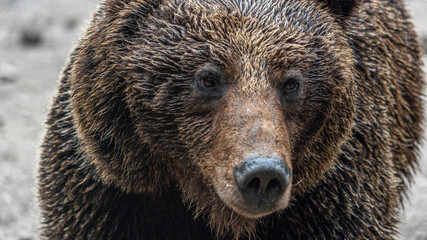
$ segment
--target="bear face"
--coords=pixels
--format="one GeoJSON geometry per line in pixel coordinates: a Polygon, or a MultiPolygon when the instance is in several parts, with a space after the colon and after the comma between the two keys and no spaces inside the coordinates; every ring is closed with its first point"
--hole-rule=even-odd
{"type": "Polygon", "coordinates": [[[158,192],[162,185],[179,185],[185,199],[198,215],[207,213],[211,224],[218,234],[231,229],[236,236],[254,231],[256,222],[262,217],[286,208],[295,196],[300,195],[315,185],[331,167],[342,143],[349,135],[354,113],[353,74],[354,62],[350,47],[344,37],[343,26],[331,10],[314,1],[265,1],[248,4],[230,1],[188,1],[172,0],[150,5],[143,1],[117,3],[113,1],[103,6],[105,14],[94,17],[95,27],[89,30],[85,40],[77,49],[70,90],[72,94],[72,110],[81,146],[81,152],[97,169],[99,177],[107,184],[117,186],[126,192],[158,192]],[[242,180],[247,172],[258,168],[275,172],[277,177],[269,179],[257,176],[242,180]]]}

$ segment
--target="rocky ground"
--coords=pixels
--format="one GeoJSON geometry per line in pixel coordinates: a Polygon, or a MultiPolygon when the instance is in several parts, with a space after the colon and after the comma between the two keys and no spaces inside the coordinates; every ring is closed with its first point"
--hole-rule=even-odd
{"type": "MultiPolygon", "coordinates": [[[[39,147],[44,131],[43,123],[52,97],[55,94],[58,76],[65,62],[68,53],[79,37],[97,3],[97,0],[0,0],[0,240],[24,240],[36,239],[38,212],[35,197],[36,181],[35,177],[39,151],[39,147]]],[[[423,149],[422,166],[424,173],[419,173],[416,177],[410,200],[406,205],[404,213],[404,222],[401,227],[402,235],[401,240],[427,240],[427,153],[427,146],[423,149]]],[[[427,49],[427,0],[407,0],[408,7],[414,18],[414,23],[424,45],[427,49]]]]}

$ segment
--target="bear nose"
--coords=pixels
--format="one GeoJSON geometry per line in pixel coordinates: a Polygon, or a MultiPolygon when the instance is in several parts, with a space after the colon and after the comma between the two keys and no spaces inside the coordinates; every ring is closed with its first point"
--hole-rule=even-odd
{"type": "Polygon", "coordinates": [[[290,175],[290,171],[282,159],[278,158],[265,158],[262,157],[258,158],[253,158],[241,164],[234,167],[233,174],[234,180],[246,203],[250,209],[256,212],[271,211],[275,209],[275,204],[280,198],[286,190],[289,184],[290,175]]]}

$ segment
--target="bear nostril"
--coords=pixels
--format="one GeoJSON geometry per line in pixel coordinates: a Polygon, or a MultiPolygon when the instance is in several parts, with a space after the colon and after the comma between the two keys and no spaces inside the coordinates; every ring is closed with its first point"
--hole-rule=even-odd
{"type": "Polygon", "coordinates": [[[266,193],[275,192],[280,191],[282,188],[280,181],[276,178],[275,178],[271,180],[270,181],[267,186],[266,191],[266,193]]]}
{"type": "Polygon", "coordinates": [[[259,178],[255,178],[251,180],[248,184],[245,189],[251,190],[252,192],[257,193],[259,191],[260,187],[261,180],[259,178]]]}
{"type": "Polygon", "coordinates": [[[233,172],[234,180],[247,206],[258,211],[263,211],[263,209],[273,209],[277,201],[283,194],[286,190],[289,184],[290,172],[282,159],[270,158],[253,158],[235,167],[233,172]]]}

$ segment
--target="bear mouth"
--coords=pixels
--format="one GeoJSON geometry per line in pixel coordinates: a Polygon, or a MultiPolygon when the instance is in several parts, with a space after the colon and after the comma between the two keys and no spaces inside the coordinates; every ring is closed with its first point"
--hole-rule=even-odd
{"type": "Polygon", "coordinates": [[[268,202],[264,202],[257,206],[255,206],[251,203],[247,203],[243,201],[240,197],[231,197],[223,196],[223,194],[219,193],[218,194],[223,203],[232,210],[243,217],[251,219],[256,219],[264,217],[274,213],[280,211],[284,210],[289,204],[290,195],[288,190],[281,198],[268,202]]]}
{"type": "Polygon", "coordinates": [[[241,204],[237,205],[233,203],[228,203],[227,205],[234,211],[240,215],[247,218],[255,219],[264,217],[276,212],[283,210],[288,206],[288,203],[289,197],[286,198],[281,200],[273,203],[268,203],[262,204],[258,207],[255,207],[251,204],[241,204]]]}

